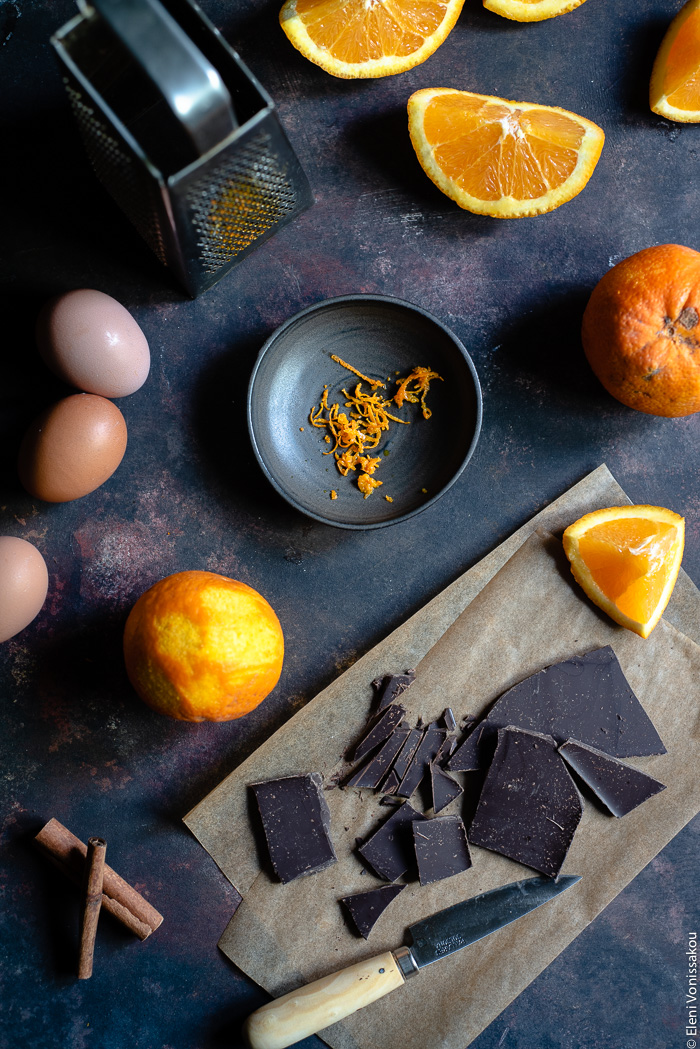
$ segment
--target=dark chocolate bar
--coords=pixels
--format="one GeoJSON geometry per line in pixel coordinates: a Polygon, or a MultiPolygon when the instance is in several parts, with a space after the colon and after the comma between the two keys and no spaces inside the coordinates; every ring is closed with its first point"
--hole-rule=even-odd
{"type": "Polygon", "coordinates": [[[513,727],[499,729],[497,746],[483,786],[478,805],[469,830],[469,839],[471,843],[499,853],[554,878],[560,871],[583,812],[581,797],[553,739],[549,736],[513,727]]]}
{"type": "Polygon", "coordinates": [[[377,720],[373,722],[369,730],[355,748],[351,758],[353,762],[363,758],[389,737],[402,720],[406,712],[404,707],[399,704],[393,704],[384,710],[377,720]]]}
{"type": "Polygon", "coordinates": [[[367,939],[378,919],[397,895],[406,888],[406,885],[386,885],[364,892],[344,897],[339,902],[345,906],[355,927],[360,935],[367,939]]]}
{"type": "Polygon", "coordinates": [[[465,828],[461,818],[455,815],[439,816],[420,823],[414,823],[412,827],[420,881],[423,886],[463,872],[471,867],[471,861],[465,828]]]}
{"type": "Polygon", "coordinates": [[[411,830],[412,821],[422,821],[426,818],[407,802],[397,807],[391,815],[365,843],[359,846],[358,851],[379,877],[389,881],[394,881],[409,870],[415,869],[415,858],[411,830]]]}
{"type": "Polygon", "coordinates": [[[436,814],[443,810],[448,805],[463,793],[464,788],[455,780],[440,768],[434,761],[430,766],[433,809],[436,814]]]}
{"type": "Polygon", "coordinates": [[[402,747],[411,730],[408,725],[402,725],[395,729],[375,756],[370,758],[364,766],[347,781],[346,786],[352,787],[376,789],[384,778],[402,747]]]}
{"type": "Polygon", "coordinates": [[[567,763],[593,792],[607,810],[616,817],[622,817],[653,796],[665,789],[665,785],[647,774],[596,749],[574,740],[570,740],[559,747],[559,752],[567,763]]]}
{"type": "Polygon", "coordinates": [[[285,883],[324,869],[337,862],[330,834],[330,812],[324,796],[322,777],[317,772],[250,784],[255,795],[273,868],[278,878],[285,883]]]}

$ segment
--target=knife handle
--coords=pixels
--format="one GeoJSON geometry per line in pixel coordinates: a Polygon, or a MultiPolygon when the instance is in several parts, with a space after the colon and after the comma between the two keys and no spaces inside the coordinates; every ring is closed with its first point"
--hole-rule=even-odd
{"type": "Polygon", "coordinates": [[[243,1029],[244,1038],[251,1049],[282,1049],[344,1018],[359,1009],[377,1000],[403,984],[404,978],[392,951],[388,951],[376,957],[356,963],[336,973],[326,976],[263,1006],[248,1017],[243,1029]]]}

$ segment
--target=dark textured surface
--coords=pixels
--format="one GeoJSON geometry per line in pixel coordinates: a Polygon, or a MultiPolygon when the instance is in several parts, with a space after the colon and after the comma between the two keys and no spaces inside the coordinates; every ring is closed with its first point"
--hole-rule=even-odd
{"type": "MultiPolygon", "coordinates": [[[[578,338],[581,314],[591,289],[610,264],[652,243],[677,242],[700,248],[697,171],[700,127],[671,125],[648,112],[646,93],[653,56],[679,0],[589,0],[573,13],[537,25],[507,23],[470,0],[451,36],[432,58],[407,74],[379,81],[343,82],[330,77],[295,53],[277,26],[278,2],[208,0],[203,5],[276,99],[287,131],[314,188],[315,204],[198,301],[184,299],[96,183],[83,156],[47,39],[76,10],[68,0],[6,0],[0,6],[4,113],[0,531],[33,540],[46,556],[51,581],[46,607],[33,626],[2,647],[2,866],[0,1046],[27,1049],[204,1049],[237,1046],[239,1020],[266,999],[215,947],[236,903],[235,893],[180,821],[183,814],[322,686],[567,486],[604,460],[634,501],[665,505],[687,516],[686,570],[700,582],[700,416],[670,421],[637,414],[612,401],[588,371],[578,338]],[[245,389],[256,354],[274,329],[300,309],[327,297],[362,292],[397,296],[429,310],[455,331],[473,357],[484,388],[484,428],[469,469],[439,503],[405,524],[368,533],[343,532],[303,518],[276,495],[260,472],[246,438],[245,389]],[[146,586],[174,570],[199,567],[232,575],[262,590],[280,616],[288,647],[282,681],[272,696],[245,720],[224,725],[189,725],[167,721],[143,706],[128,687],[119,649],[127,611],[146,586]],[[452,86],[571,108],[603,125],[608,139],[598,167],[584,193],[550,215],[506,223],[462,213],[425,178],[407,141],[405,105],[409,92],[423,86],[452,86]],[[52,294],[84,285],[118,297],[144,327],[154,361],[147,385],[119,403],[129,427],[129,447],[119,471],[97,492],[72,504],[38,504],[20,490],[13,465],[22,430],[41,409],[66,391],[41,363],[31,333],[40,304],[52,294]],[[94,978],[79,985],[73,976],[77,915],[76,897],[31,850],[27,839],[53,814],[81,837],[104,835],[113,867],[146,892],[166,917],[162,928],[142,945],[106,921],[99,926],[94,978]]],[[[667,1049],[685,1045],[688,934],[697,927],[697,819],[668,846],[542,976],[473,1043],[474,1049],[667,1049]]]]}

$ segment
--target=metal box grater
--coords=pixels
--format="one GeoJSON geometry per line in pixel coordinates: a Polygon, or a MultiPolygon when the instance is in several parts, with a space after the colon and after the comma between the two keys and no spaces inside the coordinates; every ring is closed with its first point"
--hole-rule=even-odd
{"type": "Polygon", "coordinates": [[[122,0],[93,0],[93,4],[81,3],[81,12],[55,34],[51,41],[63,65],[65,86],[94,172],[160,260],[172,270],[193,297],[212,286],[255,247],[313,203],[309,183],[279,121],[274,102],[232,49],[191,0],[122,0]],[[168,33],[152,33],[152,17],[167,16],[181,43],[198,58],[204,89],[218,80],[221,95],[213,100],[216,107],[230,101],[230,120],[197,128],[191,112],[184,119],[179,110],[183,96],[176,85],[191,57],[183,53],[163,76],[163,69],[148,70],[150,60],[161,65],[168,33]],[[151,39],[138,39],[136,60],[130,50],[130,40],[115,35],[112,24],[104,17],[113,8],[132,25],[143,4],[149,9],[151,39]]]}

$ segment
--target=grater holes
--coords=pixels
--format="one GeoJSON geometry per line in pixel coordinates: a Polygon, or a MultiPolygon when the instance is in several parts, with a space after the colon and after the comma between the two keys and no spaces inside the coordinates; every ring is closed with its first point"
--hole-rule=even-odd
{"type": "Polygon", "coordinates": [[[271,150],[271,138],[265,133],[260,133],[238,149],[235,156],[230,157],[189,187],[186,199],[197,234],[201,265],[205,273],[214,273],[296,209],[296,198],[293,188],[279,167],[271,150]]]}
{"type": "Polygon", "coordinates": [[[94,109],[84,102],[81,93],[66,81],[66,87],[73,111],[78,123],[89,159],[98,178],[118,205],[128,216],[134,226],[161,262],[165,264],[167,260],[161,227],[158,216],[150,202],[151,192],[150,181],[145,180],[132,157],[108,131],[108,126],[96,117],[94,109]]]}

